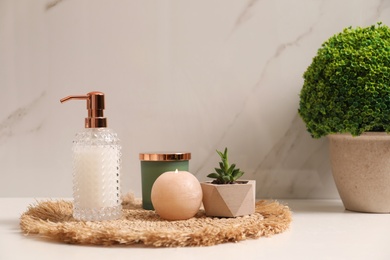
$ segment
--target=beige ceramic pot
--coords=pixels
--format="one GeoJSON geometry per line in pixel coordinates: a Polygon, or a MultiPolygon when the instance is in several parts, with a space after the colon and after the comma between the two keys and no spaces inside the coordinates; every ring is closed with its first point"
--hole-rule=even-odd
{"type": "Polygon", "coordinates": [[[328,136],[333,176],[340,196],[346,209],[352,211],[378,213],[390,213],[390,135],[385,133],[377,132],[365,133],[357,137],[353,137],[349,134],[336,134],[328,136]]]}
{"type": "Polygon", "coordinates": [[[203,194],[203,205],[207,216],[228,217],[234,217],[252,214],[255,212],[255,199],[256,183],[253,179],[248,181],[242,181],[247,183],[235,184],[213,184],[210,182],[205,182],[201,183],[202,190],[203,194]]]}

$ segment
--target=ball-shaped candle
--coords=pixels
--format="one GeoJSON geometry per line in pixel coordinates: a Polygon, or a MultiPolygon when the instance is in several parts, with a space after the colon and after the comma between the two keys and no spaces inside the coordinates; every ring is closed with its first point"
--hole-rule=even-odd
{"type": "Polygon", "coordinates": [[[168,220],[185,220],[194,216],[199,210],[202,200],[203,193],[199,182],[196,177],[189,172],[176,170],[175,172],[171,171],[163,173],[157,178],[152,187],[151,196],[152,203],[157,214],[162,218],[168,220]]]}

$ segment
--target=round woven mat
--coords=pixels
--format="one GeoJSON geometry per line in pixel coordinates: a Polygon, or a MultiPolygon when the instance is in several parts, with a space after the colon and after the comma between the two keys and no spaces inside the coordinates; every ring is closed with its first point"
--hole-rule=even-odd
{"type": "Polygon", "coordinates": [[[92,222],[76,221],[72,216],[72,202],[60,200],[42,201],[30,206],[26,212],[22,214],[20,221],[21,230],[27,235],[33,235],[66,243],[92,245],[122,245],[143,244],[147,246],[162,247],[197,246],[209,246],[227,242],[236,242],[242,240],[264,236],[269,236],[285,231],[291,222],[291,212],[288,207],[275,201],[267,201],[263,200],[256,203],[256,212],[251,215],[233,218],[216,218],[206,217],[204,211],[200,210],[195,217],[187,220],[177,221],[168,221],[161,219],[154,211],[142,210],[141,201],[134,198],[132,194],[127,194],[123,199],[123,215],[121,219],[112,221],[92,222]]]}

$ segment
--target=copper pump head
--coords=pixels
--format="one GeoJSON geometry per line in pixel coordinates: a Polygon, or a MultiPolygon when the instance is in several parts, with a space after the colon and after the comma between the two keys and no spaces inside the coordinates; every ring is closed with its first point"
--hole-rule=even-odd
{"type": "Polygon", "coordinates": [[[103,116],[103,111],[105,108],[104,93],[95,91],[94,92],[90,92],[85,95],[79,95],[69,96],[61,99],[60,102],[62,103],[72,99],[81,100],[86,100],[87,102],[88,117],[86,118],[85,119],[85,128],[103,128],[107,127],[107,119],[103,116]]]}

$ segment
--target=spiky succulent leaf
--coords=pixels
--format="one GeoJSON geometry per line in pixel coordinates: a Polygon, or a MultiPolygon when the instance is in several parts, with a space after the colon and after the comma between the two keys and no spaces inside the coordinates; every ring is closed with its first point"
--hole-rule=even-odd
{"type": "Polygon", "coordinates": [[[219,162],[220,169],[223,170],[224,170],[225,166],[224,166],[223,162],[219,162]]]}
{"type": "Polygon", "coordinates": [[[229,168],[227,172],[227,175],[232,175],[234,171],[236,165],[234,164],[232,164],[229,168]]]}
{"type": "Polygon", "coordinates": [[[237,176],[237,175],[240,171],[240,169],[234,169],[231,175],[234,177],[237,176]]]}
{"type": "Polygon", "coordinates": [[[225,175],[224,174],[223,170],[218,168],[215,168],[215,170],[217,173],[218,174],[221,176],[225,175]]]}
{"type": "Polygon", "coordinates": [[[222,183],[227,183],[231,182],[231,180],[230,176],[225,175],[225,176],[222,177],[222,178],[224,182],[222,183]]]}
{"type": "Polygon", "coordinates": [[[219,174],[215,173],[211,173],[206,176],[210,178],[216,178],[217,179],[221,176],[219,174]]]}
{"type": "Polygon", "coordinates": [[[244,172],[240,171],[239,170],[237,174],[233,176],[234,180],[235,181],[241,177],[243,176],[244,172]]]}
{"type": "Polygon", "coordinates": [[[224,155],[223,153],[217,150],[218,155],[220,156],[222,160],[223,160],[225,156],[224,155]]]}

